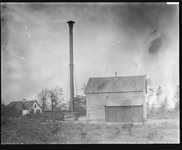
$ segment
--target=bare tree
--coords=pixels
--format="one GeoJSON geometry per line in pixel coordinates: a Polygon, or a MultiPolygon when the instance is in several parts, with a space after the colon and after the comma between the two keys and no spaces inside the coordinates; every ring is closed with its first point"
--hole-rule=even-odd
{"type": "Polygon", "coordinates": [[[161,95],[163,94],[162,89],[160,86],[156,89],[157,91],[156,90],[157,102],[157,109],[158,107],[158,102],[161,95]]]}
{"type": "Polygon", "coordinates": [[[86,84],[84,83],[81,89],[82,91],[83,89],[83,95],[84,93],[86,88],[86,84]]]}
{"type": "Polygon", "coordinates": [[[150,99],[154,94],[154,88],[151,88],[150,86],[149,91],[149,95],[148,102],[148,106],[149,108],[150,99]]]}
{"type": "Polygon", "coordinates": [[[154,94],[154,88],[150,87],[149,89],[148,96],[147,109],[147,115],[149,113],[149,109],[150,99],[154,94]]]}
{"type": "Polygon", "coordinates": [[[63,101],[63,99],[61,98],[63,91],[61,87],[60,89],[57,85],[55,88],[51,89],[49,89],[49,95],[48,96],[51,101],[51,106],[53,112],[54,110],[54,109],[57,105],[63,101]]]}
{"type": "Polygon", "coordinates": [[[178,110],[179,110],[179,85],[177,85],[176,90],[174,95],[175,109],[178,110]]]}
{"type": "Polygon", "coordinates": [[[151,106],[151,109],[155,109],[156,104],[153,102],[151,106]]]}
{"type": "Polygon", "coordinates": [[[44,88],[44,90],[43,88],[39,94],[38,95],[39,100],[40,98],[40,102],[42,107],[42,111],[45,111],[46,106],[46,102],[48,98],[49,92],[48,88],[44,88]]]}

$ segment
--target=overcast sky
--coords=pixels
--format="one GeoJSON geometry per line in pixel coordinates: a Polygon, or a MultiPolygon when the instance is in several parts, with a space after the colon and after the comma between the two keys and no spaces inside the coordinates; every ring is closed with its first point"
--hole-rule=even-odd
{"type": "Polygon", "coordinates": [[[2,57],[1,62],[2,64],[1,75],[3,99],[6,103],[16,100],[22,100],[24,97],[28,99],[36,99],[39,91],[45,87],[53,87],[58,86],[63,88],[64,97],[66,98],[67,92],[68,71],[69,63],[69,29],[67,21],[71,20],[75,21],[73,32],[74,65],[76,74],[77,90],[75,88],[75,93],[79,94],[83,94],[82,85],[88,81],[89,77],[107,77],[114,76],[116,71],[118,76],[146,75],[152,80],[154,86],[160,86],[169,90],[174,89],[176,85],[179,85],[179,5],[168,5],[164,3],[146,3],[144,4],[136,3],[67,3],[7,3],[1,6],[2,17],[1,26],[1,51],[2,57]]]}

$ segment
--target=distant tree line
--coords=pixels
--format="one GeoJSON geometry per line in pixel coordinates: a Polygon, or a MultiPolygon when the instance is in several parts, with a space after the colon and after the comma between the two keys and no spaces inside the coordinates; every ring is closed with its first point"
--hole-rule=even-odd
{"type": "MultiPolygon", "coordinates": [[[[162,90],[161,86],[157,86],[159,87],[155,89],[151,87],[149,89],[148,96],[147,109],[148,115],[151,115],[151,111],[152,113],[154,112],[158,113],[158,116],[160,112],[162,113],[163,111],[163,113],[167,112],[168,109],[167,109],[169,105],[168,94],[167,92],[166,94],[163,101],[162,101],[159,106],[159,99],[162,94],[163,94],[163,90],[162,90]],[[152,103],[152,104],[150,108],[149,105],[151,98],[155,93],[156,97],[156,106],[155,103],[152,103]]],[[[177,85],[176,88],[174,95],[174,99],[173,100],[175,104],[174,110],[177,112],[179,111],[179,85],[177,85]]]]}
{"type": "MultiPolygon", "coordinates": [[[[54,110],[59,109],[55,107],[59,104],[60,104],[60,107],[65,107],[65,103],[63,103],[64,99],[62,98],[63,94],[63,90],[57,86],[54,88],[44,88],[38,93],[38,97],[41,105],[42,106],[42,110],[43,112],[48,109],[47,101],[50,100],[51,102],[51,111],[56,111],[54,110]]],[[[82,115],[86,115],[86,97],[82,95],[76,95],[74,99],[74,110],[75,112],[79,112],[82,115]]]]}
{"type": "MultiPolygon", "coordinates": [[[[167,108],[169,104],[168,103],[168,98],[166,94],[164,100],[164,101],[160,103],[160,107],[159,105],[159,100],[162,94],[163,94],[163,90],[162,90],[161,86],[157,86],[159,87],[157,88],[156,89],[151,87],[149,88],[148,97],[147,107],[149,107],[150,102],[151,98],[155,93],[156,97],[156,107],[159,108],[159,107],[167,108]]],[[[175,93],[174,95],[175,109],[178,109],[179,107],[179,84],[178,86],[177,84],[175,93]]],[[[154,102],[153,105],[152,103],[153,107],[155,106],[154,102]]]]}
{"type": "Polygon", "coordinates": [[[38,97],[40,101],[42,107],[42,111],[46,111],[44,110],[47,109],[47,100],[50,100],[51,102],[51,110],[54,111],[56,106],[59,104],[62,104],[64,99],[61,96],[63,95],[63,91],[62,88],[61,88],[57,86],[54,88],[44,88],[38,93],[38,97]]]}

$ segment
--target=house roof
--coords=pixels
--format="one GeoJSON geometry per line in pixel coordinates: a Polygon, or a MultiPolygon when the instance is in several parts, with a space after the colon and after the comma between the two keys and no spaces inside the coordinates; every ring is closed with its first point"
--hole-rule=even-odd
{"type": "Polygon", "coordinates": [[[14,107],[18,109],[22,109],[22,101],[13,101],[7,106],[10,107],[14,107]]]}
{"type": "Polygon", "coordinates": [[[37,101],[35,100],[31,100],[29,101],[25,101],[24,105],[23,106],[23,101],[12,101],[9,105],[10,107],[14,107],[18,109],[20,109],[27,110],[31,108],[35,102],[39,105],[40,109],[41,107],[37,101]]]}
{"type": "Polygon", "coordinates": [[[94,93],[113,92],[119,92],[136,91],[144,91],[145,87],[145,85],[146,75],[141,75],[139,76],[126,76],[108,77],[103,77],[93,78],[89,78],[89,80],[86,87],[85,92],[86,94],[90,93],[94,93]]]}
{"type": "Polygon", "coordinates": [[[106,101],[105,106],[129,106],[138,105],[142,105],[143,103],[143,99],[139,94],[135,95],[132,95],[132,93],[128,93],[126,97],[125,93],[122,93],[118,95],[117,96],[113,94],[106,97],[106,101]]]}

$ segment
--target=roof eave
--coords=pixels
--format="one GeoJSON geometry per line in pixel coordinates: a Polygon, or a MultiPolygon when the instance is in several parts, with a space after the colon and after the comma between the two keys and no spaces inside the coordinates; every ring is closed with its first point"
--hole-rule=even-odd
{"type": "Polygon", "coordinates": [[[88,88],[89,82],[90,84],[91,77],[90,77],[87,83],[86,87],[84,91],[85,95],[86,94],[88,93],[86,92],[88,88]]]}
{"type": "Polygon", "coordinates": [[[144,104],[131,104],[127,105],[103,105],[106,107],[113,106],[117,107],[124,106],[142,106],[144,104]]]}
{"type": "Polygon", "coordinates": [[[108,92],[85,92],[85,94],[95,94],[108,93],[120,93],[133,92],[143,92],[145,90],[137,90],[135,91],[118,91],[114,92],[116,91],[108,92]]]}

